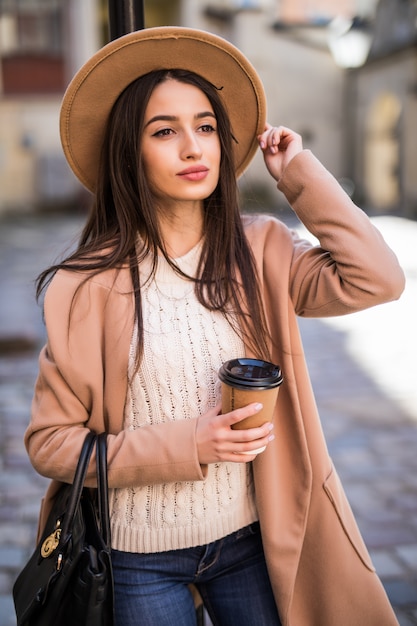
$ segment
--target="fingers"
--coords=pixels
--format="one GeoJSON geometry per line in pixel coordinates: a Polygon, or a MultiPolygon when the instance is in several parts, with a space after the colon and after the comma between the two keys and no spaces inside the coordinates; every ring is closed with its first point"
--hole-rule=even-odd
{"type": "Polygon", "coordinates": [[[257,402],[238,409],[225,414],[219,414],[219,405],[197,419],[196,438],[199,462],[203,464],[225,461],[242,462],[248,462],[254,459],[261,448],[265,448],[274,437],[272,433],[273,427],[272,423],[267,422],[258,427],[238,430],[231,427],[240,421],[257,413],[263,406],[257,402]]]}
{"type": "Polygon", "coordinates": [[[262,134],[258,136],[258,141],[260,146],[263,151],[267,151],[272,154],[276,154],[280,151],[285,151],[291,143],[295,142],[301,144],[301,136],[285,126],[274,127],[269,124],[266,124],[265,130],[262,134]]]}
{"type": "MultiPolygon", "coordinates": [[[[244,462],[248,460],[247,456],[252,450],[256,456],[260,448],[264,448],[274,439],[273,430],[273,425],[269,420],[257,427],[237,429],[233,429],[232,426],[239,423],[246,418],[254,415],[262,409],[262,404],[254,403],[233,411],[223,416],[228,427],[227,431],[225,444],[227,448],[234,456],[239,455],[245,455],[244,462]]],[[[235,462],[237,459],[232,457],[235,462]]]]}
{"type": "Polygon", "coordinates": [[[267,150],[268,148],[271,153],[275,153],[278,151],[278,147],[280,140],[280,127],[273,127],[269,124],[266,124],[265,130],[262,134],[258,136],[258,140],[261,150],[267,150]]]}
{"type": "Polygon", "coordinates": [[[273,427],[272,423],[265,423],[262,427],[244,430],[235,431],[230,429],[229,433],[220,439],[216,441],[215,449],[217,457],[215,461],[248,462],[252,460],[262,451],[263,451],[274,438],[272,431],[273,427]]]}
{"type": "Polygon", "coordinates": [[[286,168],[290,162],[297,154],[303,150],[302,137],[290,129],[283,126],[274,127],[269,124],[266,124],[264,132],[258,136],[258,141],[263,154],[264,160],[267,168],[272,177],[278,182],[281,178],[286,168]]]}
{"type": "MultiPolygon", "coordinates": [[[[268,422],[261,427],[248,429],[247,430],[233,431],[239,433],[243,436],[239,440],[234,442],[233,456],[240,458],[238,462],[246,462],[253,459],[256,455],[265,450],[268,445],[275,437],[273,433],[273,423],[268,422]],[[250,460],[247,456],[251,456],[250,460]]],[[[236,457],[234,460],[237,461],[236,457]]]]}
{"type": "Polygon", "coordinates": [[[230,426],[232,426],[247,418],[254,416],[262,410],[263,406],[261,403],[253,403],[224,414],[225,422],[230,426]]]}

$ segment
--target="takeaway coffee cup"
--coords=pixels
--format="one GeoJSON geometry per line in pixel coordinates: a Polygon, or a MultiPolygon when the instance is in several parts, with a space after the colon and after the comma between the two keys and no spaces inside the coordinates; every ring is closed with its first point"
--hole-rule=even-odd
{"type": "MultiPolygon", "coordinates": [[[[222,365],[218,373],[222,388],[222,412],[227,413],[235,409],[244,407],[254,402],[260,402],[263,406],[261,411],[233,425],[232,429],[245,429],[257,427],[272,419],[273,412],[277,399],[279,388],[283,381],[283,377],[279,366],[263,360],[247,358],[239,358],[228,361],[222,365]]],[[[258,453],[266,448],[249,453],[258,453]]]]}

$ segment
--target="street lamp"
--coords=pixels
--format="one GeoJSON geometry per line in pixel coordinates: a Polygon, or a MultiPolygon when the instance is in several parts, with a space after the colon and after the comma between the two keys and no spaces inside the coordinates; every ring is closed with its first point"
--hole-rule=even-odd
{"type": "Polygon", "coordinates": [[[369,22],[363,19],[357,17],[350,19],[339,16],[332,20],[328,25],[327,43],[334,59],[337,65],[343,68],[356,68],[364,65],[368,57],[372,42],[372,35],[369,22]]]}
{"type": "Polygon", "coordinates": [[[370,21],[360,17],[347,18],[339,16],[331,20],[326,19],[310,22],[293,23],[284,21],[276,21],[273,25],[274,30],[288,36],[300,44],[314,49],[330,51],[335,62],[339,67],[346,69],[360,67],[366,62],[372,43],[372,33],[370,21]]]}
{"type": "Polygon", "coordinates": [[[143,0],[108,0],[109,22],[109,29],[110,39],[113,40],[136,30],[140,30],[144,28],[144,4],[143,0]]]}

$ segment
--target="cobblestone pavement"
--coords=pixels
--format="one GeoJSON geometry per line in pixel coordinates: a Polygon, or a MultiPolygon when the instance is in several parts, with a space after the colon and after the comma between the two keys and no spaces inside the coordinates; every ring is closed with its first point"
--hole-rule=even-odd
{"type": "MultiPolygon", "coordinates": [[[[393,235],[401,260],[405,260],[408,283],[406,293],[400,302],[336,321],[299,320],[314,388],[331,454],[341,477],[374,562],[402,626],[417,625],[417,410],[415,376],[417,289],[417,247],[410,245],[405,258],[404,241],[409,241],[411,231],[416,242],[417,224],[394,219],[379,222],[388,236],[393,235]]],[[[37,368],[37,354],[44,338],[40,309],[34,302],[33,280],[37,273],[55,260],[59,253],[73,241],[81,222],[81,216],[42,215],[0,219],[0,282],[1,286],[0,319],[0,626],[15,626],[11,589],[14,579],[33,549],[39,504],[47,482],[33,471],[27,458],[22,439],[28,420],[33,385],[37,368]]]]}

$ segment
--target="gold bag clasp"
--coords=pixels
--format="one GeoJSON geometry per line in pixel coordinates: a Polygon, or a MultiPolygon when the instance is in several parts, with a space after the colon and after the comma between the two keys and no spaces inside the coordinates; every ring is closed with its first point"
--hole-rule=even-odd
{"type": "Polygon", "coordinates": [[[41,555],[44,559],[48,557],[55,551],[58,546],[61,534],[60,521],[58,520],[56,524],[56,528],[44,541],[41,547],[41,555]]]}

